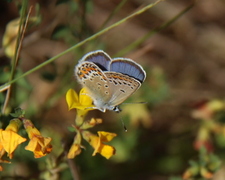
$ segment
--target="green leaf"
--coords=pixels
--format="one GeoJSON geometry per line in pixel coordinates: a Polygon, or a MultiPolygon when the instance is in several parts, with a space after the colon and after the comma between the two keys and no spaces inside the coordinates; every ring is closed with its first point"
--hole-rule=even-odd
{"type": "Polygon", "coordinates": [[[24,117],[25,113],[25,110],[24,110],[20,108],[16,108],[14,113],[10,113],[11,116],[16,118],[17,117],[24,117]]]}

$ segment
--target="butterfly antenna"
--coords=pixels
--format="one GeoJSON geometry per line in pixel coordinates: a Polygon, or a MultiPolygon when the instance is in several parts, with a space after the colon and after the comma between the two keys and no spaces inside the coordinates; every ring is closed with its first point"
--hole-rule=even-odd
{"type": "Polygon", "coordinates": [[[125,132],[127,132],[128,131],[126,127],[122,118],[121,117],[121,122],[125,132]]]}

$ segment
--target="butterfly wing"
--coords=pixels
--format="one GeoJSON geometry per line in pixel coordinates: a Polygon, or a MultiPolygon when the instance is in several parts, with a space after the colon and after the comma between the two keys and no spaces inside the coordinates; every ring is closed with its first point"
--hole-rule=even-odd
{"type": "Polygon", "coordinates": [[[114,107],[122,103],[123,102],[130,96],[140,87],[141,83],[137,80],[133,78],[123,74],[115,72],[104,72],[107,78],[109,83],[110,89],[112,95],[110,100],[108,102],[108,109],[114,109],[111,107],[114,107]]]}
{"type": "Polygon", "coordinates": [[[95,106],[100,110],[104,112],[106,108],[105,109],[105,105],[111,98],[111,96],[109,84],[106,76],[99,67],[95,64],[91,62],[80,62],[75,68],[75,74],[80,84],[87,89],[88,94],[93,100],[95,106]]]}
{"type": "Polygon", "coordinates": [[[119,58],[111,59],[105,52],[101,50],[97,50],[87,54],[81,59],[79,63],[75,68],[75,74],[78,80],[82,86],[86,88],[89,96],[93,99],[94,105],[100,110],[104,112],[107,109],[111,110],[115,110],[116,107],[123,102],[130,96],[140,87],[142,82],[145,80],[146,76],[145,72],[141,66],[130,59],[124,58],[119,58]]]}
{"type": "Polygon", "coordinates": [[[101,70],[105,71],[109,70],[109,67],[112,60],[111,59],[108,54],[107,55],[104,51],[100,50],[96,50],[98,51],[94,51],[86,54],[81,60],[81,61],[85,61],[92,62],[98,66],[101,70]]]}
{"type": "Polygon", "coordinates": [[[110,67],[110,71],[118,72],[129,76],[134,78],[140,82],[142,83],[145,79],[146,78],[146,74],[143,68],[138,64],[132,60],[127,58],[114,58],[112,62],[111,63],[110,67]]]}

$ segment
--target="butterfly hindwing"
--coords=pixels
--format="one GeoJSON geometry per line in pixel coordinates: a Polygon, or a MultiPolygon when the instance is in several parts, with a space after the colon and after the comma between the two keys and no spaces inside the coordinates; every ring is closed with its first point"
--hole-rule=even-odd
{"type": "Polygon", "coordinates": [[[140,87],[141,83],[135,79],[126,75],[120,73],[114,72],[104,72],[107,78],[109,83],[110,90],[112,94],[111,98],[108,103],[110,107],[111,106],[116,106],[122,103],[123,102],[130,96],[140,87]]]}

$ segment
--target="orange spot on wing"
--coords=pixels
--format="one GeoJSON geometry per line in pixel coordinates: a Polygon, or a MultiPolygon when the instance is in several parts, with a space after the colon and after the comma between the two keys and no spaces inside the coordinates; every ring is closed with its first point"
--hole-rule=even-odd
{"type": "Polygon", "coordinates": [[[107,80],[105,76],[102,74],[104,73],[94,67],[83,67],[80,71],[79,76],[78,74],[79,78],[82,78],[89,74],[91,73],[89,72],[94,72],[98,74],[98,75],[102,77],[102,79],[107,80]]]}

